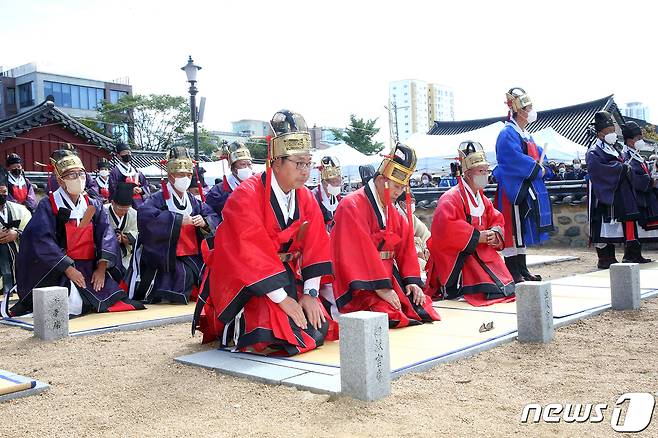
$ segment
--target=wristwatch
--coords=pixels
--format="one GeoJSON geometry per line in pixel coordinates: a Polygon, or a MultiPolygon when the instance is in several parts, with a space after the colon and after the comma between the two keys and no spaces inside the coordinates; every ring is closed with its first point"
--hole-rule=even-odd
{"type": "Polygon", "coordinates": [[[318,290],[313,288],[309,289],[305,289],[303,294],[311,296],[313,298],[317,298],[319,295],[318,290]]]}

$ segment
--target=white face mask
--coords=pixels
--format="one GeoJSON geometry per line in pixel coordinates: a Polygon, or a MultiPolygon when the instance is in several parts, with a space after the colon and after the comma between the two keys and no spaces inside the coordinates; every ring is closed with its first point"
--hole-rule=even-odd
{"type": "Polygon", "coordinates": [[[559,168],[558,171],[560,173],[566,173],[566,168],[559,168]]]}
{"type": "Polygon", "coordinates": [[[475,186],[479,189],[483,189],[488,183],[488,175],[475,175],[473,178],[473,182],[475,186]]]}
{"type": "Polygon", "coordinates": [[[331,184],[328,184],[326,190],[329,195],[334,196],[338,196],[341,192],[341,187],[339,186],[335,186],[331,184]]]}
{"type": "Polygon", "coordinates": [[[251,168],[245,167],[247,168],[243,168],[237,169],[237,177],[240,181],[244,181],[253,175],[253,172],[251,168]]]}
{"type": "Polygon", "coordinates": [[[183,177],[179,178],[175,178],[174,186],[177,190],[181,192],[185,192],[189,187],[191,183],[191,178],[189,177],[183,177]]]}
{"type": "Polygon", "coordinates": [[[85,178],[78,178],[74,180],[65,180],[66,189],[67,193],[71,195],[76,196],[80,195],[85,189],[85,185],[86,181],[85,178]]]}
{"type": "Polygon", "coordinates": [[[606,143],[609,145],[614,145],[617,140],[617,135],[615,132],[611,132],[613,133],[606,134],[604,138],[605,143],[606,143]]]}
{"type": "Polygon", "coordinates": [[[528,123],[532,123],[536,121],[537,119],[537,112],[533,109],[528,112],[527,121],[528,123]]]}
{"type": "Polygon", "coordinates": [[[634,147],[637,149],[645,146],[645,143],[643,139],[639,139],[641,140],[636,141],[634,147]]]}
{"type": "Polygon", "coordinates": [[[579,170],[581,167],[581,165],[577,163],[576,163],[573,165],[574,169],[575,170],[579,170]]]}
{"type": "Polygon", "coordinates": [[[109,176],[109,170],[104,169],[99,171],[99,175],[102,177],[105,177],[109,176]]]}

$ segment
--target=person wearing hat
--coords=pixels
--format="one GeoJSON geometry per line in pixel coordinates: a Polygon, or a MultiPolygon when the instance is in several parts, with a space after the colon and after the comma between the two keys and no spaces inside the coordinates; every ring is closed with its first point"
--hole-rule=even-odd
{"type": "Polygon", "coordinates": [[[115,167],[110,171],[109,178],[109,195],[111,197],[119,182],[134,183],[133,204],[134,209],[138,209],[150,195],[149,186],[145,176],[132,165],[132,153],[130,147],[123,142],[119,142],[116,146],[116,153],[119,159],[115,167]]]}
{"type": "Polygon", "coordinates": [[[161,189],[147,198],[137,210],[138,241],[134,246],[134,255],[128,275],[130,297],[150,303],[166,302],[186,304],[197,299],[201,280],[201,270],[203,263],[201,252],[201,243],[203,239],[213,234],[217,223],[216,217],[210,208],[204,204],[189,192],[194,166],[193,161],[185,147],[173,147],[167,151],[165,161],[167,172],[167,180],[162,181],[161,189]]]}
{"type": "Polygon", "coordinates": [[[110,196],[109,191],[109,176],[111,167],[111,163],[105,158],[98,159],[97,167],[97,171],[98,175],[96,176],[95,181],[99,189],[99,193],[103,199],[106,204],[109,200],[110,196]]]}
{"type": "Polygon", "coordinates": [[[467,141],[459,145],[459,157],[463,176],[458,178],[458,185],[451,188],[439,198],[432,223],[432,236],[428,244],[432,258],[428,265],[428,288],[434,296],[444,299],[454,299],[462,297],[473,306],[483,306],[501,302],[515,301],[515,283],[506,265],[497,252],[504,247],[504,220],[502,215],[484,194],[483,190],[488,182],[489,164],[483,149],[479,142],[467,141]]]}
{"type": "MultiPolygon", "coordinates": [[[[108,215],[110,226],[114,232],[121,251],[122,261],[122,274],[126,272],[129,267],[134,246],[138,236],[137,219],[137,212],[132,206],[133,192],[134,184],[121,182],[117,186],[113,194],[110,202],[104,205],[108,215]]],[[[124,278],[122,276],[114,278],[124,278]]]]}
{"type": "Polygon", "coordinates": [[[8,191],[8,199],[13,202],[23,205],[32,213],[37,205],[34,188],[29,179],[24,176],[24,172],[22,166],[22,159],[17,153],[12,153],[7,156],[6,162],[8,174],[6,184],[8,191]]]}
{"type": "Polygon", "coordinates": [[[553,230],[553,223],[551,202],[544,182],[545,178],[550,179],[553,173],[542,160],[542,148],[537,145],[527,130],[527,126],[536,120],[537,114],[527,93],[522,89],[517,87],[509,90],[506,95],[508,110],[508,119],[498,136],[495,145],[497,165],[492,173],[499,185],[495,199],[495,208],[504,215],[504,248],[502,252],[509,271],[516,282],[541,280],[541,276],[530,274],[526,262],[526,247],[539,244],[549,239],[548,232],[553,230]]]}
{"type": "Polygon", "coordinates": [[[313,165],[310,151],[311,139],[303,116],[288,110],[281,110],[274,115],[270,123],[274,136],[268,143],[268,166],[266,172],[242,181],[231,194],[222,211],[223,220],[217,229],[209,268],[208,289],[203,291],[203,310],[196,313],[193,326],[203,332],[203,342],[219,340],[221,346],[231,346],[237,351],[250,351],[265,354],[290,356],[311,350],[338,336],[337,323],[331,319],[321,302],[319,292],[321,280],[332,281],[332,269],[328,238],[323,218],[317,203],[305,184],[313,165]]]}
{"type": "MultiPolygon", "coordinates": [[[[58,148],[51,153],[50,158],[51,164],[45,165],[49,170],[49,174],[47,182],[47,188],[49,192],[56,192],[60,186],[52,164],[53,159],[56,154],[61,154],[61,151],[67,151],[78,156],[78,152],[73,144],[69,143],[61,143],[58,148]]],[[[90,198],[103,201],[103,199],[99,192],[99,189],[94,178],[90,174],[86,172],[85,177],[85,192],[90,198]]],[[[34,163],[40,165],[40,163],[34,163]]]]}
{"type": "Polygon", "coordinates": [[[641,127],[635,122],[631,121],[621,126],[626,150],[623,155],[625,161],[630,167],[629,178],[633,190],[640,214],[639,218],[634,224],[634,233],[636,240],[627,241],[623,258],[623,262],[638,263],[646,263],[652,261],[641,255],[641,242],[658,242],[658,204],[657,191],[658,181],[652,178],[652,171],[647,163],[640,153],[639,149],[644,146],[644,142],[641,127]]]}
{"type": "Polygon", "coordinates": [[[598,257],[597,268],[602,269],[608,269],[611,264],[618,262],[615,255],[615,243],[632,242],[625,245],[629,248],[635,247],[636,236],[635,221],[641,217],[629,177],[630,165],[624,162],[612,116],[606,111],[600,111],[595,114],[594,129],[596,136],[594,143],[588,150],[585,157],[587,165],[589,178],[589,193],[590,241],[595,244],[598,257]]]}
{"type": "Polygon", "coordinates": [[[253,175],[251,153],[244,143],[236,141],[219,151],[219,158],[227,160],[229,164],[231,173],[224,176],[221,182],[213,186],[206,196],[206,202],[215,212],[221,219],[221,213],[227,200],[230,195],[241,183],[249,178],[253,175]]]}
{"type": "Polygon", "coordinates": [[[7,174],[4,169],[0,169],[0,278],[1,282],[0,295],[0,301],[4,295],[5,297],[1,314],[5,318],[9,315],[5,308],[8,303],[9,296],[16,282],[16,262],[18,255],[20,239],[25,228],[31,217],[30,211],[24,205],[10,201],[8,187],[7,174]]]}
{"type": "Polygon", "coordinates": [[[323,216],[328,233],[333,226],[334,213],[341,199],[342,177],[340,165],[336,157],[322,157],[319,168],[320,176],[320,184],[312,191],[314,196],[317,201],[323,216]]]}
{"type": "Polygon", "coordinates": [[[142,305],[126,299],[126,293],[109,274],[109,270],[122,263],[120,249],[101,202],[85,194],[86,173],[82,162],[76,154],[68,150],[57,150],[52,154],[51,162],[60,188],[40,200],[32,217],[22,234],[17,266],[17,291],[20,299],[9,312],[14,316],[32,312],[32,289],[53,286],[63,286],[69,290],[68,314],[77,315],[93,312],[121,311],[143,309],[142,305]]]}
{"type": "Polygon", "coordinates": [[[398,143],[380,165],[378,170],[365,186],[345,196],[334,213],[335,224],[330,236],[335,275],[333,290],[338,310],[343,313],[365,310],[387,313],[391,327],[403,327],[438,320],[439,316],[433,308],[430,297],[425,295],[414,241],[413,222],[410,208],[406,210],[407,218],[403,218],[394,205],[395,200],[406,191],[409,205],[410,199],[408,184],[416,166],[416,152],[408,146],[398,143]]]}

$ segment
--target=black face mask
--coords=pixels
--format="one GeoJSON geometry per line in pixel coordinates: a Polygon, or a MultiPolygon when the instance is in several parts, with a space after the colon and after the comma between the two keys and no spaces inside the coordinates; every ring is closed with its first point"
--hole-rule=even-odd
{"type": "Polygon", "coordinates": [[[122,161],[125,163],[130,163],[132,158],[131,154],[129,154],[121,156],[122,161]]]}
{"type": "Polygon", "coordinates": [[[22,172],[22,169],[21,169],[15,168],[17,169],[12,169],[11,172],[14,176],[20,176],[22,172]]]}

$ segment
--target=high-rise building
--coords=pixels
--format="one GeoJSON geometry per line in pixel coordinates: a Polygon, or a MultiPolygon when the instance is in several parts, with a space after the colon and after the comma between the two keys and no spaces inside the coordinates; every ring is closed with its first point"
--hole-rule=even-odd
{"type": "Polygon", "coordinates": [[[454,120],[454,98],[452,88],[419,80],[409,79],[405,80],[394,81],[389,84],[389,109],[391,113],[391,127],[392,135],[402,141],[414,133],[419,132],[426,133],[435,120],[454,120]]]}
{"type": "Polygon", "coordinates": [[[649,107],[645,105],[641,102],[628,102],[623,110],[624,116],[626,116],[646,121],[649,121],[649,107]]]}
{"type": "Polygon", "coordinates": [[[270,132],[270,128],[269,123],[264,121],[258,120],[247,119],[243,119],[238,121],[232,122],[232,131],[235,133],[248,134],[251,136],[262,137],[267,136],[270,132]]]}

